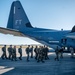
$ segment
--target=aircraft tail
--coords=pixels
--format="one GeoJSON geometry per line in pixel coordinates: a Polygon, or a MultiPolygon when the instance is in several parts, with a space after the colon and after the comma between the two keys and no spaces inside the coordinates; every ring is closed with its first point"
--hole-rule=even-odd
{"type": "Polygon", "coordinates": [[[14,1],[11,6],[11,8],[8,21],[7,26],[7,28],[11,29],[15,29],[19,30],[23,28],[30,27],[28,28],[33,28],[30,23],[23,8],[20,2],[21,1],[14,1]]]}

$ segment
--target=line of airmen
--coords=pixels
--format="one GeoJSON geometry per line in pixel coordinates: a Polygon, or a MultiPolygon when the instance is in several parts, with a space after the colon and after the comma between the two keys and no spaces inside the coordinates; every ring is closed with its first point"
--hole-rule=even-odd
{"type": "MultiPolygon", "coordinates": [[[[45,60],[49,59],[48,54],[48,49],[45,45],[44,47],[42,46],[38,47],[37,45],[34,49],[33,45],[31,48],[30,45],[28,45],[28,46],[25,50],[27,55],[27,59],[25,60],[29,61],[30,54],[31,54],[31,58],[33,58],[33,49],[35,53],[35,59],[38,61],[36,62],[42,61],[43,63],[45,58],[45,60]]],[[[2,46],[2,51],[3,53],[1,57],[2,59],[6,59],[5,58],[13,61],[13,60],[17,61],[16,50],[16,46],[13,47],[13,49],[11,44],[10,47],[8,49],[9,56],[7,58],[6,51],[6,46],[5,44],[3,48],[2,46]]],[[[19,49],[18,47],[18,52],[20,55],[19,59],[22,60],[22,47],[21,45],[19,49]]]]}
{"type": "MultiPolygon", "coordinates": [[[[9,48],[8,47],[8,52],[9,56],[7,58],[6,50],[6,46],[5,44],[3,48],[2,46],[2,51],[3,53],[1,57],[2,59],[6,59],[5,58],[13,61],[13,60],[17,61],[16,52],[16,46],[13,47],[13,49],[11,44],[9,48]]],[[[19,47],[18,51],[20,55],[19,59],[22,60],[21,56],[22,58],[22,46],[20,46],[20,49],[19,47]]]]}
{"type": "Polygon", "coordinates": [[[37,49],[37,45],[36,48],[34,50],[35,54],[35,58],[37,61],[38,62],[42,61],[43,63],[45,59],[46,60],[49,59],[48,54],[48,50],[49,52],[48,47],[44,46],[45,47],[41,46],[38,48],[37,49]]]}
{"type": "MultiPolygon", "coordinates": [[[[63,59],[63,52],[65,49],[65,47],[63,47],[60,49],[59,50],[58,45],[55,50],[56,55],[55,60],[59,61],[59,55],[61,59],[62,57],[63,59]]],[[[68,50],[71,54],[71,58],[74,58],[74,51],[73,47],[70,46],[69,50],[68,50]]]]}
{"type": "MultiPolygon", "coordinates": [[[[48,54],[48,48],[44,46],[45,47],[42,46],[38,47],[37,45],[34,50],[35,54],[35,60],[36,58],[37,62],[41,62],[40,61],[44,62],[44,58],[45,60],[49,59],[48,54]]],[[[33,45],[30,49],[30,45],[26,48],[27,60],[28,62],[29,60],[29,53],[31,53],[31,58],[33,58],[33,50],[32,52],[33,48],[33,45]]]]}
{"type": "MultiPolygon", "coordinates": [[[[43,61],[49,59],[48,54],[48,50],[49,52],[48,47],[44,46],[38,46],[40,47],[36,46],[34,49],[33,45],[31,48],[30,45],[28,45],[28,46],[25,50],[27,55],[27,59],[26,59],[28,63],[29,59],[31,53],[31,58],[33,58],[33,49],[35,53],[35,58],[37,62],[41,62],[39,61],[43,62],[45,62],[43,61]]],[[[13,60],[17,61],[16,50],[16,46],[13,47],[13,49],[11,44],[10,47],[8,49],[9,56],[7,58],[6,51],[6,46],[5,44],[3,48],[2,46],[2,51],[3,53],[1,57],[2,59],[6,59],[5,58],[13,61],[13,60]]],[[[63,57],[63,52],[64,48],[62,47],[59,51],[58,45],[55,51],[56,55],[55,60],[59,61],[59,54],[62,59],[63,57]]],[[[20,56],[19,57],[20,60],[22,60],[22,47],[21,45],[19,49],[18,47],[18,52],[20,56]]],[[[74,51],[72,47],[70,47],[71,55],[72,59],[74,56],[74,51]]]]}

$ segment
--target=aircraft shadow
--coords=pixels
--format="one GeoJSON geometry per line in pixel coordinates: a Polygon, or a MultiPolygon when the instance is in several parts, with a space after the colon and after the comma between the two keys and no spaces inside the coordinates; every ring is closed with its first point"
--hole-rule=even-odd
{"type": "Polygon", "coordinates": [[[45,60],[45,63],[39,62],[41,63],[37,63],[37,62],[34,57],[35,57],[35,55],[32,59],[31,57],[29,62],[26,61],[26,57],[22,57],[23,60],[19,60],[17,57],[17,61],[6,60],[2,60],[0,57],[0,66],[3,66],[5,68],[0,68],[0,70],[4,71],[5,72],[0,75],[75,75],[75,59],[71,59],[70,56],[64,56],[64,58],[62,59],[59,60],[61,61],[56,61],[54,60],[55,56],[55,54],[53,54],[49,55],[50,60],[49,58],[49,60],[45,60]]]}

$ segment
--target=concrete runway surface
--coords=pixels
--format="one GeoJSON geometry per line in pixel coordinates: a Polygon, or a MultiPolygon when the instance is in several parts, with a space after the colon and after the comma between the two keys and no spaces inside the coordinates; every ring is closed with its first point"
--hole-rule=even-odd
{"type": "MultiPolygon", "coordinates": [[[[37,62],[34,58],[30,58],[30,61],[28,62],[26,62],[26,56],[24,48],[23,51],[23,59],[22,57],[23,60],[22,61],[18,59],[19,54],[17,52],[17,61],[5,60],[3,60],[0,58],[0,75],[75,75],[75,58],[71,58],[69,54],[68,53],[64,53],[64,58],[62,59],[59,60],[61,61],[56,61],[54,60],[55,56],[55,53],[49,53],[49,57],[50,59],[49,60],[45,60],[45,63],[39,62],[38,64],[37,62]]],[[[0,49],[0,57],[1,55],[2,53],[0,49]]]]}

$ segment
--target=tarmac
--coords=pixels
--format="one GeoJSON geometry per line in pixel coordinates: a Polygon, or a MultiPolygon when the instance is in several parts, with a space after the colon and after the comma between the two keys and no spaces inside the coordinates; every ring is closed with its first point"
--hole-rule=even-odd
{"type": "MultiPolygon", "coordinates": [[[[54,59],[55,57],[55,53],[51,53],[53,52],[49,53],[49,60],[45,60],[45,63],[39,62],[38,64],[37,61],[34,59],[35,55],[32,59],[31,57],[29,62],[26,61],[26,55],[23,55],[22,59],[24,59],[22,61],[18,59],[18,58],[17,56],[17,61],[5,60],[7,59],[3,60],[0,58],[0,75],[75,75],[75,58],[71,58],[70,55],[71,54],[65,53],[64,54],[64,58],[60,59],[59,61],[55,61],[54,59]]],[[[23,54],[25,52],[24,50],[23,54]]],[[[1,55],[1,51],[0,53],[1,55]]]]}

